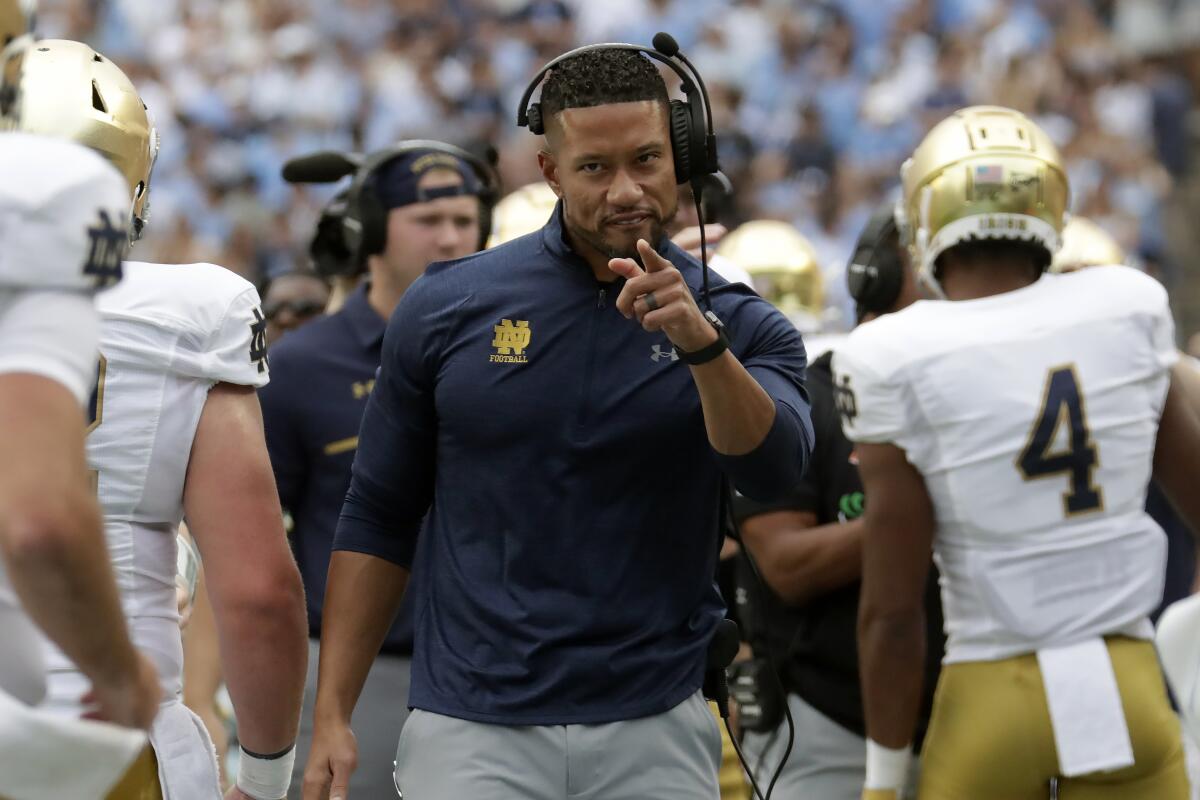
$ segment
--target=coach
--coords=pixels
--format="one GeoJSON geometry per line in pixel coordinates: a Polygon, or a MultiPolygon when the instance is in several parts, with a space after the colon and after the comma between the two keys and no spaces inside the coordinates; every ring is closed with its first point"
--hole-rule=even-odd
{"type": "MultiPolygon", "coordinates": [[[[664,237],[676,209],[676,162],[665,82],[640,52],[604,47],[584,50],[553,68],[540,99],[547,140],[538,163],[561,202],[544,229],[473,257],[433,266],[408,291],[387,325],[380,372],[364,416],[349,494],[337,530],[326,594],[314,744],[305,777],[305,798],[342,797],[357,756],[351,716],[365,675],[412,576],[418,603],[409,716],[397,753],[396,784],[408,800],[618,798],[717,798],[718,725],[700,694],[707,648],[725,607],[714,585],[723,479],[728,476],[744,494],[766,499],[786,493],[798,482],[812,446],[801,337],[785,318],[747,288],[713,278],[712,318],[700,310],[701,266],[664,237]]],[[[401,715],[402,699],[393,697],[388,708],[401,715]]]]}

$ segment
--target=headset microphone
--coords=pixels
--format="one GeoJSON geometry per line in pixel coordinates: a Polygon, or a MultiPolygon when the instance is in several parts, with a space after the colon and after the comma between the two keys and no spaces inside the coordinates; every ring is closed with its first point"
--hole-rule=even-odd
{"type": "Polygon", "coordinates": [[[349,154],[338,151],[322,151],[289,160],[283,165],[282,176],[285,181],[293,183],[332,183],[354,173],[360,165],[361,158],[353,154],[349,154]]]}

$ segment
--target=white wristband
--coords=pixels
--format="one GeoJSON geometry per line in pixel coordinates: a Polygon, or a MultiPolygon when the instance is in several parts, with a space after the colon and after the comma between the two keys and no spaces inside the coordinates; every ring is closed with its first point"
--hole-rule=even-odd
{"type": "Polygon", "coordinates": [[[909,766],[912,760],[911,747],[896,749],[887,748],[870,739],[867,739],[865,789],[902,791],[906,785],[909,766]]]}
{"type": "Polygon", "coordinates": [[[236,784],[241,791],[255,800],[281,800],[286,796],[291,780],[296,754],[294,744],[285,751],[275,756],[264,758],[241,749],[236,784]]]}

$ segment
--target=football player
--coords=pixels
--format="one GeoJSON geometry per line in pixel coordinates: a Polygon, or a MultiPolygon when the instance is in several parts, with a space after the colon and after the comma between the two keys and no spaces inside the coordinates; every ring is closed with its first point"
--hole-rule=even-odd
{"type": "MultiPolygon", "coordinates": [[[[286,543],[255,390],[268,381],[264,319],[255,287],[232,272],[211,264],[167,265],[127,262],[124,281],[96,301],[103,322],[87,443],[88,458],[103,508],[105,533],[134,642],[157,666],[164,698],[149,734],[158,765],[156,787],[166,799],[219,798],[220,790],[210,741],[198,719],[180,702],[182,657],[176,598],[177,527],[184,516],[203,560],[209,596],[216,616],[227,685],[238,715],[241,755],[238,781],[228,796],[276,800],[284,795],[289,775],[306,662],[306,633],[300,580],[286,543]]],[[[157,137],[146,108],[124,72],[85,44],[47,40],[28,54],[24,68],[26,90],[19,102],[25,131],[66,131],[76,141],[109,155],[124,174],[124,206],[132,201],[134,237],[144,226],[157,137]]],[[[84,683],[71,659],[52,652],[48,682],[49,706],[65,715],[81,714],[84,683]]]]}
{"type": "Polygon", "coordinates": [[[120,278],[128,199],[118,172],[105,158],[63,139],[13,132],[25,93],[24,64],[32,51],[34,4],[28,0],[0,0],[0,130],[0,308],[0,791],[0,796],[27,798],[102,797],[131,765],[144,769],[145,734],[157,706],[158,688],[153,666],[133,648],[122,615],[83,456],[84,425],[81,407],[93,377],[98,321],[92,293],[120,278]],[[58,720],[34,710],[45,690],[40,641],[35,625],[81,665],[81,691],[90,691],[92,715],[120,725],[58,720]]]}
{"type": "Polygon", "coordinates": [[[923,282],[948,302],[924,301],[858,328],[834,356],[843,429],[855,443],[866,503],[859,637],[868,737],[865,798],[895,799],[905,781],[923,673],[923,592],[931,544],[940,573],[948,644],[922,759],[918,796],[922,800],[1042,800],[1056,783],[1062,796],[1080,800],[1144,797],[1181,800],[1189,796],[1178,725],[1171,711],[1153,645],[1149,614],[1161,597],[1166,544],[1162,530],[1143,510],[1151,472],[1193,530],[1200,528],[1200,502],[1193,488],[1200,465],[1200,429],[1171,373],[1177,357],[1166,292],[1158,282],[1126,266],[1097,267],[1070,275],[1044,274],[1057,247],[1069,191],[1058,150],[1042,130],[1017,111],[974,106],[956,113],[931,130],[902,170],[904,227],[923,282]]]}

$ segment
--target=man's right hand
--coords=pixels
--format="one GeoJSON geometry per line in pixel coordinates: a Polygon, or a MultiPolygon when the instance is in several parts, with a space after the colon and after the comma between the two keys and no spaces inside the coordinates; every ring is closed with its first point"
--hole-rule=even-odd
{"type": "Polygon", "coordinates": [[[94,682],[91,691],[83,698],[84,704],[95,708],[85,718],[101,720],[131,728],[148,730],[156,716],[161,698],[161,692],[157,673],[152,663],[144,654],[137,652],[135,658],[136,667],[132,674],[122,674],[115,680],[99,680],[94,682]]]}
{"type": "Polygon", "coordinates": [[[357,766],[357,745],[355,737],[347,721],[316,721],[312,743],[303,779],[303,800],[349,800],[349,778],[357,766]]]}

